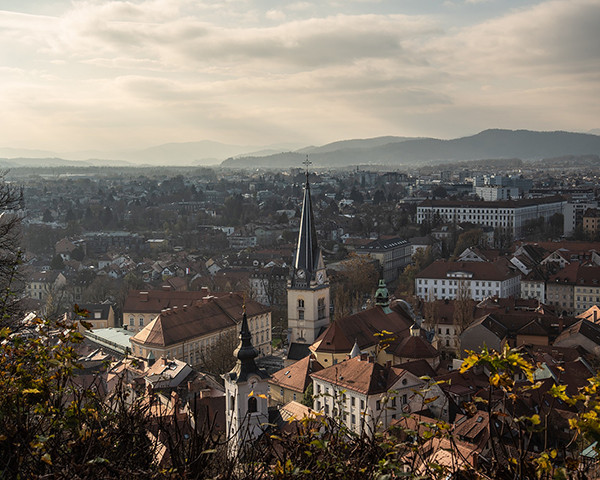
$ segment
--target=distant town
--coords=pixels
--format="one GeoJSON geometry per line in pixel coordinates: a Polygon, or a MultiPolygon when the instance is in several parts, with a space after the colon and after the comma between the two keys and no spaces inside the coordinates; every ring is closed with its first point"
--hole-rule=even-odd
{"type": "MultiPolygon", "coordinates": [[[[509,426],[488,402],[507,402],[490,391],[503,377],[488,366],[468,368],[470,352],[515,350],[535,368],[516,370],[511,382],[537,381],[535,389],[502,405],[507,413],[543,417],[548,434],[531,434],[526,447],[529,452],[553,451],[556,463],[575,458],[597,473],[595,450],[568,426],[583,406],[552,396],[555,388],[572,393],[584,388],[600,366],[600,166],[571,167],[567,158],[544,165],[513,160],[465,162],[398,170],[364,166],[336,169],[315,168],[308,158],[295,168],[234,170],[221,167],[87,167],[13,168],[3,178],[19,196],[17,205],[4,213],[20,220],[21,246],[18,283],[21,328],[34,335],[37,317],[75,327],[85,340],[78,347],[81,389],[95,383],[108,395],[122,380],[137,399],[149,395],[181,421],[201,402],[204,417],[215,419],[215,428],[228,442],[229,455],[236,455],[270,429],[316,414],[333,418],[351,433],[371,437],[403,427],[417,432],[424,423],[446,422],[452,440],[438,438],[430,449],[423,447],[411,468],[424,472],[431,461],[449,468],[493,470],[497,448],[507,448],[509,426]]],[[[157,462],[168,467],[167,445],[157,462]]]]}

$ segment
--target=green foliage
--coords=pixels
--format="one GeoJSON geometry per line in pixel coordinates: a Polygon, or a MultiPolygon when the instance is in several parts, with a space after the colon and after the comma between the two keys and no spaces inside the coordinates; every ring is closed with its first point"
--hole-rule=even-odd
{"type": "Polygon", "coordinates": [[[82,388],[74,374],[79,368],[75,346],[82,341],[82,335],[74,329],[61,324],[52,325],[38,318],[33,324],[40,337],[34,338],[4,329],[0,333],[3,340],[0,358],[0,442],[0,478],[31,478],[61,473],[62,477],[81,478],[115,478],[119,473],[142,471],[151,467],[152,461],[148,448],[149,440],[145,433],[148,421],[140,404],[126,405],[126,395],[120,390],[108,399],[101,398],[97,382],[82,388]]]}

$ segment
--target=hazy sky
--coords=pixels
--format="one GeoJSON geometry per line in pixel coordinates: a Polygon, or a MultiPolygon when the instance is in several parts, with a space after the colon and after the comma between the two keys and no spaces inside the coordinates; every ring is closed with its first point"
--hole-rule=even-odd
{"type": "Polygon", "coordinates": [[[139,148],[169,142],[212,140],[234,144],[261,145],[285,142],[300,144],[322,144],[336,140],[386,135],[452,137],[469,135],[487,128],[587,131],[600,127],[600,0],[509,1],[505,0],[339,0],[335,1],[233,0],[134,0],[128,1],[0,0],[0,147],[70,150],[139,148]]]}

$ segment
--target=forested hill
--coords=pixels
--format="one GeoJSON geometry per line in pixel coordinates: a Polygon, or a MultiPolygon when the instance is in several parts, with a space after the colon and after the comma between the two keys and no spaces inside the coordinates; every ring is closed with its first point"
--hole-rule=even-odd
{"type": "Polygon", "coordinates": [[[524,130],[511,130],[489,129],[472,136],[448,140],[428,138],[381,137],[373,139],[340,141],[320,147],[310,147],[295,151],[261,156],[242,156],[225,160],[221,165],[227,167],[284,167],[299,166],[308,153],[314,166],[337,167],[356,165],[386,165],[393,166],[477,160],[489,158],[519,158],[525,160],[536,160],[571,155],[600,154],[600,136],[596,135],[558,131],[552,132],[540,132],[524,130]]]}

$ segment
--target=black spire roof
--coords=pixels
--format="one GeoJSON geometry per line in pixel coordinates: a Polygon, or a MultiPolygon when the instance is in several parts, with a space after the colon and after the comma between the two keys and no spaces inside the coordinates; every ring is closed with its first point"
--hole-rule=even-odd
{"type": "Polygon", "coordinates": [[[296,286],[308,286],[314,278],[317,269],[319,265],[320,255],[320,250],[318,245],[310,192],[310,188],[307,169],[306,178],[306,182],[304,188],[304,195],[300,226],[294,265],[294,271],[293,284],[296,286]]]}
{"type": "Polygon", "coordinates": [[[238,382],[245,382],[251,374],[257,375],[262,378],[267,378],[268,374],[256,365],[255,358],[259,355],[252,343],[252,336],[248,324],[246,312],[244,305],[244,309],[239,337],[240,341],[238,347],[234,350],[233,355],[238,359],[236,364],[233,369],[229,372],[230,378],[238,382]]]}

